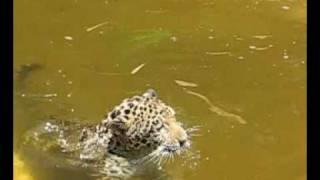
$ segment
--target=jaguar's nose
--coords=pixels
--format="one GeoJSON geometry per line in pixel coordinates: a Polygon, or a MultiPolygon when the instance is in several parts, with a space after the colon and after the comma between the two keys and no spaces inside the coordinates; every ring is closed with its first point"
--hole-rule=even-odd
{"type": "Polygon", "coordinates": [[[179,144],[182,148],[186,143],[186,140],[179,140],[179,144]]]}

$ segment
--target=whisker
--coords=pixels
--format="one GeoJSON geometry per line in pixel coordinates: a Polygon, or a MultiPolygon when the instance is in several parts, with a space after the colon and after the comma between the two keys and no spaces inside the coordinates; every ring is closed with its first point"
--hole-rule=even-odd
{"type": "Polygon", "coordinates": [[[170,152],[169,156],[170,158],[170,163],[174,162],[173,161],[173,156],[170,152]]]}
{"type": "Polygon", "coordinates": [[[170,155],[168,153],[166,156],[167,160],[165,161],[168,163],[170,163],[170,155]]]}
{"type": "Polygon", "coordinates": [[[174,154],[171,154],[172,158],[171,162],[172,161],[173,164],[174,160],[174,154]]]}
{"type": "Polygon", "coordinates": [[[158,149],[154,151],[148,155],[150,158],[146,160],[147,161],[143,163],[148,164],[151,162],[153,162],[154,159],[155,161],[155,162],[159,159],[161,150],[162,149],[158,149]]]}
{"type": "Polygon", "coordinates": [[[152,152],[146,156],[142,158],[139,162],[142,163],[146,163],[152,160],[153,158],[154,160],[154,157],[158,155],[159,151],[160,150],[156,150],[152,152]]]}
{"type": "Polygon", "coordinates": [[[148,163],[153,156],[153,154],[150,154],[140,160],[138,162],[142,164],[144,164],[148,163]]]}
{"type": "Polygon", "coordinates": [[[203,134],[191,134],[188,136],[194,137],[203,136],[203,134]]]}
{"type": "Polygon", "coordinates": [[[163,165],[167,164],[168,158],[168,156],[164,156],[163,161],[163,165]]]}
{"type": "Polygon", "coordinates": [[[158,159],[157,164],[159,166],[160,166],[162,158],[161,155],[158,159]]]}
{"type": "Polygon", "coordinates": [[[173,154],[172,156],[173,158],[173,162],[177,154],[173,154]]]}
{"type": "Polygon", "coordinates": [[[194,134],[199,132],[199,130],[186,130],[187,135],[190,136],[194,134]]]}
{"type": "Polygon", "coordinates": [[[188,129],[199,129],[203,127],[204,126],[198,125],[194,125],[196,126],[192,126],[191,128],[188,129]]]}
{"type": "Polygon", "coordinates": [[[186,129],[187,132],[192,132],[199,131],[201,129],[199,128],[194,127],[186,129]]]}
{"type": "Polygon", "coordinates": [[[154,164],[159,164],[160,158],[159,156],[155,156],[154,160],[151,162],[154,164]]]}
{"type": "Polygon", "coordinates": [[[154,160],[159,156],[155,155],[152,155],[154,156],[150,156],[152,157],[145,163],[149,164],[150,163],[154,161],[152,160],[154,160]]]}
{"type": "Polygon", "coordinates": [[[197,125],[193,126],[193,128],[200,128],[204,126],[201,125],[197,125]]]}
{"type": "Polygon", "coordinates": [[[163,154],[162,156],[161,154],[161,158],[160,165],[164,165],[165,164],[167,160],[167,156],[163,154]]]}

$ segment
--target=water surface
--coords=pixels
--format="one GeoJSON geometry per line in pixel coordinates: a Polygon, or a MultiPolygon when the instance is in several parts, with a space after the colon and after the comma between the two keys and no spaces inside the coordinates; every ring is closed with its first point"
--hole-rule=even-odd
{"type": "Polygon", "coordinates": [[[159,1],[137,0],[101,0],[97,1],[81,0],[56,0],[52,1],[28,0],[14,0],[14,65],[16,72],[23,64],[38,64],[39,67],[19,76],[15,73],[14,126],[14,140],[15,150],[24,161],[25,165],[15,169],[17,174],[27,173],[30,179],[91,179],[81,173],[44,166],[31,162],[40,157],[26,157],[18,152],[23,133],[40,122],[51,116],[74,118],[99,122],[105,113],[124,98],[143,91],[150,87],[156,89],[163,100],[175,108],[178,118],[187,125],[202,125],[201,136],[193,138],[193,148],[198,156],[187,159],[177,159],[163,168],[169,175],[168,179],[182,179],[191,180],[206,179],[229,180],[281,180],[285,179],[300,180],[306,179],[306,146],[306,103],[306,2],[302,0],[165,0],[159,1]],[[232,116],[226,116],[222,111],[239,117],[247,123],[242,123],[232,116]],[[211,102],[211,106],[202,98],[197,93],[211,102]],[[140,69],[134,69],[143,64],[140,69]]]}

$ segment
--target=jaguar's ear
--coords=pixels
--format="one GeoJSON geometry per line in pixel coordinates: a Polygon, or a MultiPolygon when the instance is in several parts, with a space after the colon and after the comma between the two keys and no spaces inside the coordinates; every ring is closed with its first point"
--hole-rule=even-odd
{"type": "Polygon", "coordinates": [[[122,131],[120,132],[125,131],[127,130],[127,126],[125,122],[120,118],[116,118],[114,119],[108,123],[109,128],[112,128],[110,129],[117,131],[122,131]]]}
{"type": "Polygon", "coordinates": [[[112,132],[118,134],[118,135],[121,134],[125,134],[128,129],[128,127],[126,123],[121,120],[121,118],[113,118],[115,119],[110,120],[112,119],[106,119],[102,121],[102,125],[105,130],[112,130],[112,132]]]}
{"type": "Polygon", "coordinates": [[[148,89],[143,95],[143,96],[148,97],[157,97],[157,94],[155,90],[153,89],[148,89]]]}
{"type": "Polygon", "coordinates": [[[104,121],[104,125],[114,130],[126,130],[127,128],[127,119],[126,119],[119,114],[121,114],[120,110],[116,110],[116,109],[107,114],[104,121]]]}

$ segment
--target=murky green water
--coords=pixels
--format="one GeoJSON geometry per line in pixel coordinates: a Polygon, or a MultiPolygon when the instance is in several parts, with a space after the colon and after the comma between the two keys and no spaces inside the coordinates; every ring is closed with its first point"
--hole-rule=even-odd
{"type": "MultiPolygon", "coordinates": [[[[21,65],[31,63],[41,66],[19,76],[15,75],[14,124],[14,137],[15,151],[19,153],[20,140],[24,132],[50,116],[88,120],[99,122],[105,112],[117,104],[124,98],[143,91],[150,87],[155,88],[163,100],[174,107],[181,121],[190,125],[202,125],[201,135],[193,140],[193,149],[201,155],[195,159],[178,159],[165,167],[165,171],[170,174],[170,179],[183,179],[192,180],[205,179],[228,180],[301,180],[306,179],[306,110],[305,106],[306,74],[306,2],[302,0],[213,0],[165,0],[159,1],[137,0],[133,1],[125,0],[56,0],[52,1],[28,0],[14,0],[14,66],[16,71],[21,65]],[[207,98],[214,107],[218,107],[219,113],[207,103],[202,97],[207,98]],[[141,64],[145,65],[134,74],[129,74],[141,64]],[[177,83],[175,80],[184,81],[195,84],[177,83]],[[230,117],[220,111],[235,115],[230,117]],[[247,124],[240,124],[239,117],[247,124]],[[53,97],[42,97],[49,94],[53,97]]],[[[31,163],[30,160],[40,159],[36,154],[29,158],[19,154],[25,161],[25,168],[34,180],[47,179],[91,179],[82,173],[31,163]]],[[[16,174],[26,173],[16,168],[16,174]]]]}

